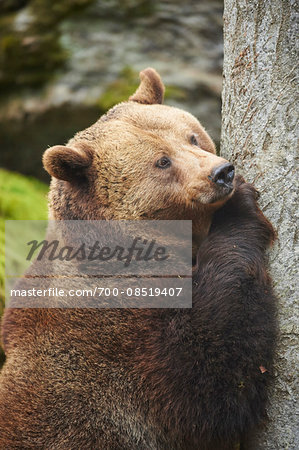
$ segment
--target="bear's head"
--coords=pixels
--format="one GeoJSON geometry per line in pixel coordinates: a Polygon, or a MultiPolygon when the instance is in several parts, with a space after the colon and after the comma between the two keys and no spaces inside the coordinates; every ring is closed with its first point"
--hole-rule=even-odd
{"type": "Polygon", "coordinates": [[[216,154],[214,144],[199,122],[191,114],[176,108],[163,105],[164,86],[158,74],[154,69],[149,68],[140,73],[141,82],[135,94],[126,102],[118,104],[98,120],[94,125],[79,133],[64,146],[54,146],[46,151],[43,158],[44,167],[52,177],[50,197],[50,218],[55,219],[79,219],[83,220],[120,219],[192,219],[194,239],[197,245],[208,233],[213,213],[231,196],[233,189],[234,167],[216,154]]]}

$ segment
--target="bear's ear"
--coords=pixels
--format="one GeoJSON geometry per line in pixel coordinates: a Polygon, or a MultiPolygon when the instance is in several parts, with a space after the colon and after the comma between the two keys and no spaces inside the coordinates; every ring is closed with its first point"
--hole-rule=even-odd
{"type": "Polygon", "coordinates": [[[141,81],[139,86],[135,93],[128,100],[144,104],[162,104],[163,101],[165,88],[161,79],[158,73],[152,68],[148,68],[140,72],[140,79],[141,81]]]}
{"type": "Polygon", "coordinates": [[[43,156],[43,164],[46,171],[52,176],[58,179],[71,182],[74,181],[78,181],[86,177],[86,170],[92,163],[93,152],[88,148],[78,149],[57,145],[46,150],[43,156]]]}

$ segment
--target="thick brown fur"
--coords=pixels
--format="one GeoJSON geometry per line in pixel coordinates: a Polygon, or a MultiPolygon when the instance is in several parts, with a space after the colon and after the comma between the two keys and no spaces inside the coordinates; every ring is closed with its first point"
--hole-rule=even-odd
{"type": "MultiPolygon", "coordinates": [[[[271,377],[276,328],[275,312],[276,304],[266,266],[265,252],[274,238],[273,228],[258,208],[255,189],[238,177],[231,198],[218,199],[207,177],[211,168],[223,161],[215,155],[215,150],[209,138],[194,118],[186,113],[151,104],[151,95],[147,105],[133,101],[119,106],[96,124],[70,141],[65,155],[63,148],[48,149],[44,159],[46,168],[57,178],[53,179],[50,200],[51,217],[60,219],[137,218],[194,218],[196,231],[200,237],[196,242],[197,262],[193,279],[193,308],[188,310],[128,309],[81,310],[37,309],[7,309],[3,324],[3,338],[7,359],[1,375],[0,394],[0,449],[129,449],[202,450],[233,449],[236,442],[265,419],[268,381],[271,377]],[[176,170],[166,181],[152,166],[164,145],[172,155],[176,170]],[[197,150],[187,140],[190,133],[198,133],[201,143],[197,150]],[[144,174],[145,160],[151,177],[144,174]],[[147,183],[148,191],[142,191],[142,183],[147,183]]],[[[135,94],[140,100],[143,87],[135,94]]],[[[161,92],[158,77],[155,84],[161,92]]],[[[150,78],[156,74],[150,69],[150,78]]]]}

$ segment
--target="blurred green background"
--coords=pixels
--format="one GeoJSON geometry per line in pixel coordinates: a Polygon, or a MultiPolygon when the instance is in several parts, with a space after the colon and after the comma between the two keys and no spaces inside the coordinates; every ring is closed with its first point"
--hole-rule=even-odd
{"type": "Polygon", "coordinates": [[[149,66],[156,68],[160,73],[167,87],[165,103],[186,109],[197,116],[218,145],[220,134],[220,122],[223,48],[222,39],[222,0],[119,0],[0,0],[0,146],[1,150],[0,171],[0,239],[1,243],[0,264],[0,310],[4,304],[3,282],[4,266],[4,219],[47,219],[47,194],[49,179],[41,164],[42,154],[49,146],[66,143],[74,133],[88,126],[114,104],[127,99],[137,87],[139,71],[149,66]]]}

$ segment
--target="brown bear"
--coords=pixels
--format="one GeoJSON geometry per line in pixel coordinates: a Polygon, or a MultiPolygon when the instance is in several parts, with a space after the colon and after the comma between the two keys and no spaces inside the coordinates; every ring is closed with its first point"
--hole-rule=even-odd
{"type": "Polygon", "coordinates": [[[58,146],[48,149],[44,156],[44,166],[52,176],[50,195],[50,217],[58,220],[137,219],[191,219],[193,223],[193,253],[195,261],[193,272],[193,307],[189,309],[7,309],[3,321],[3,342],[7,359],[1,374],[0,397],[0,449],[178,449],[231,449],[266,418],[267,383],[271,377],[276,329],[276,304],[267,270],[265,253],[274,238],[273,227],[258,208],[256,190],[239,177],[234,178],[234,167],[216,155],[214,144],[196,119],[191,115],[178,109],[162,105],[164,87],[158,74],[152,68],[141,72],[141,84],[129,101],[116,106],[89,128],[77,134],[66,146],[58,146]]]}

